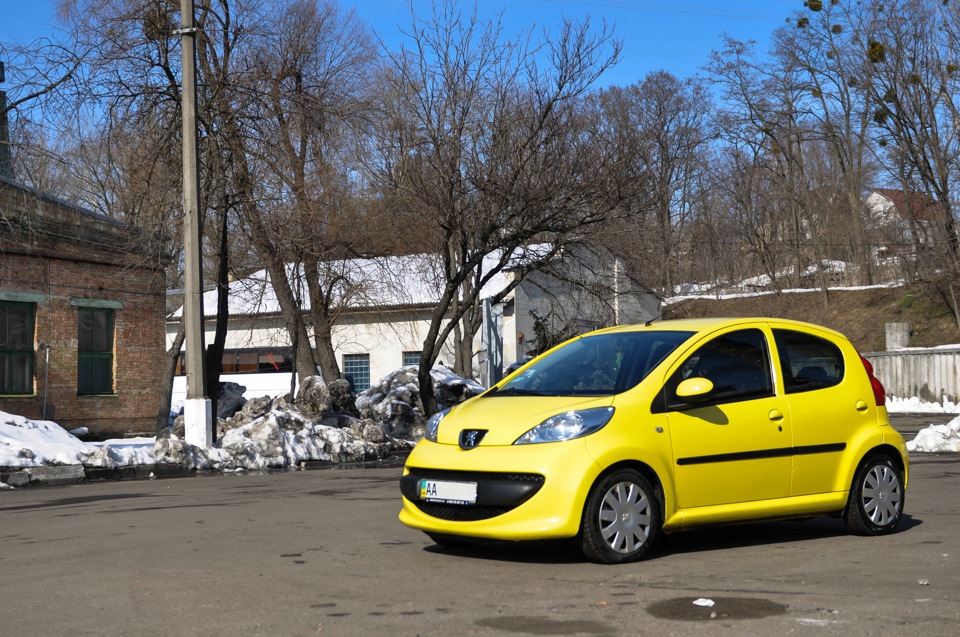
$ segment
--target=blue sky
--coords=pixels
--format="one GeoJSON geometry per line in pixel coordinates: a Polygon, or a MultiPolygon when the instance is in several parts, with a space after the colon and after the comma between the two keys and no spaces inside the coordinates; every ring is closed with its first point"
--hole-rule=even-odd
{"type": "MultiPolygon", "coordinates": [[[[617,35],[625,42],[622,62],[601,80],[603,84],[626,85],[640,80],[651,71],[665,69],[681,77],[693,75],[708,59],[709,51],[720,47],[720,35],[725,32],[738,39],[754,39],[765,49],[772,31],[785,23],[785,19],[802,8],[802,0],[671,0],[650,1],[628,0],[478,0],[477,5],[481,18],[489,18],[502,9],[508,33],[515,33],[534,24],[546,27],[556,26],[562,15],[577,16],[590,15],[597,24],[603,19],[616,24],[617,35]]],[[[29,40],[52,33],[55,28],[52,0],[0,0],[0,42],[29,40]]],[[[389,46],[395,45],[401,38],[397,27],[409,25],[408,0],[341,0],[342,6],[350,6],[377,31],[389,46]]],[[[417,12],[428,12],[431,0],[413,0],[417,12]]],[[[472,7],[472,1],[461,2],[462,7],[472,7]]]]}

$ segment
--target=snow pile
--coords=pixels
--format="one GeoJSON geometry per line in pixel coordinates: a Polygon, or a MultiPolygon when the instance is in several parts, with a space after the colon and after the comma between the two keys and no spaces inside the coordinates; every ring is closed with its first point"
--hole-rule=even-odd
{"type": "MultiPolygon", "coordinates": [[[[171,430],[156,438],[117,439],[87,444],[52,421],[36,421],[0,411],[0,467],[17,468],[63,465],[80,465],[90,468],[113,468],[160,463],[182,464],[189,469],[232,471],[295,467],[310,461],[345,463],[383,458],[394,452],[411,449],[425,423],[420,409],[416,367],[401,368],[385,378],[355,401],[362,418],[335,408],[348,398],[342,387],[334,386],[337,401],[331,401],[331,390],[318,378],[305,381],[296,401],[291,404],[286,399],[266,397],[247,401],[233,417],[218,422],[220,433],[214,447],[203,449],[189,444],[171,430]]],[[[442,409],[485,391],[477,382],[461,378],[443,367],[432,370],[435,394],[442,409]]]]}
{"type": "Polygon", "coordinates": [[[918,397],[900,398],[893,396],[887,396],[886,401],[886,408],[889,413],[960,413],[960,405],[955,404],[944,396],[942,403],[929,403],[921,401],[918,397]]]}
{"type": "MultiPolygon", "coordinates": [[[[420,392],[417,366],[410,365],[391,372],[358,396],[356,404],[362,418],[370,419],[381,425],[387,435],[407,439],[418,439],[422,436],[426,422],[420,406],[420,392]]],[[[479,383],[458,376],[447,368],[438,366],[430,370],[438,409],[448,408],[485,391],[479,383]]]]}
{"type": "Polygon", "coordinates": [[[218,440],[216,447],[202,449],[188,444],[178,437],[116,439],[98,443],[85,443],[53,422],[32,420],[0,411],[0,467],[21,468],[64,465],[82,465],[89,468],[105,468],[160,463],[182,463],[190,469],[235,470],[263,470],[267,468],[293,467],[308,461],[355,462],[385,457],[395,450],[411,448],[412,442],[389,439],[375,423],[354,420],[349,429],[315,423],[289,409],[275,408],[268,413],[243,426],[226,431],[218,440]]]}
{"type": "Polygon", "coordinates": [[[912,452],[960,452],[960,416],[944,425],[932,425],[920,431],[914,439],[907,442],[907,449],[912,452]]]}
{"type": "Polygon", "coordinates": [[[275,405],[266,413],[243,425],[226,431],[218,440],[215,447],[203,449],[188,444],[175,435],[158,439],[154,448],[157,462],[183,462],[188,469],[232,471],[295,467],[309,461],[346,462],[357,462],[385,457],[393,451],[412,447],[412,442],[388,438],[376,423],[352,419],[349,427],[342,428],[314,422],[295,411],[282,405],[275,405]]]}
{"type": "Polygon", "coordinates": [[[85,443],[52,421],[37,421],[0,411],[0,467],[27,468],[44,466],[83,465],[89,467],[114,467],[149,463],[153,461],[153,438],[138,438],[122,440],[112,440],[101,443],[85,443]]]}
{"type": "Polygon", "coordinates": [[[52,421],[35,421],[16,415],[0,412],[0,466],[25,468],[49,465],[60,465],[81,464],[83,459],[96,451],[93,447],[84,443],[52,421]]]}

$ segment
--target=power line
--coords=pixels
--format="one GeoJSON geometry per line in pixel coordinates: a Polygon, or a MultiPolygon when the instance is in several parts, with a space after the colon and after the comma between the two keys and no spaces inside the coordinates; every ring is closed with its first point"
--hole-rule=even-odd
{"type": "MultiPolygon", "coordinates": [[[[549,3],[584,6],[599,8],[606,8],[657,13],[673,13],[677,14],[744,19],[782,22],[788,17],[782,13],[740,9],[723,9],[711,7],[703,7],[630,1],[604,0],[599,1],[579,0],[542,0],[549,3]]],[[[795,4],[795,0],[779,0],[785,2],[795,4]]]]}

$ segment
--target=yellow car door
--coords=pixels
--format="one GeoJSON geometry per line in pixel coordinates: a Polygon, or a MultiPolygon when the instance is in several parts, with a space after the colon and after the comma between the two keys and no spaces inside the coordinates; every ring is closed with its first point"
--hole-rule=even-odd
{"type": "Polygon", "coordinates": [[[715,337],[699,347],[678,366],[667,381],[651,411],[666,413],[673,453],[673,463],[678,504],[681,509],[787,497],[790,493],[792,462],[792,434],[785,397],[776,395],[770,354],[766,334],[759,327],[730,331],[715,337]],[[712,388],[699,395],[681,398],[677,393],[681,383],[688,379],[707,379],[712,388]]]}
{"type": "Polygon", "coordinates": [[[871,386],[846,368],[861,365],[858,353],[850,346],[843,344],[848,350],[846,356],[839,345],[826,334],[816,334],[796,329],[773,328],[773,333],[794,430],[795,459],[791,494],[796,496],[826,493],[848,488],[841,471],[848,441],[855,440],[857,429],[876,426],[876,417],[871,386]]]}

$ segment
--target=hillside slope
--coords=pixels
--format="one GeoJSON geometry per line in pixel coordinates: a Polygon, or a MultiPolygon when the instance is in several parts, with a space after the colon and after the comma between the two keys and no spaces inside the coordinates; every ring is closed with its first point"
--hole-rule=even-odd
{"type": "Polygon", "coordinates": [[[922,287],[916,286],[895,288],[845,289],[831,289],[825,306],[822,293],[816,290],[741,297],[718,300],[707,297],[687,298],[664,305],[664,319],[716,316],[740,317],[745,316],[760,316],[796,319],[824,325],[846,334],[861,352],[881,351],[885,350],[885,323],[903,322],[912,324],[911,346],[920,347],[960,343],[960,332],[948,308],[930,297],[922,287]]]}

